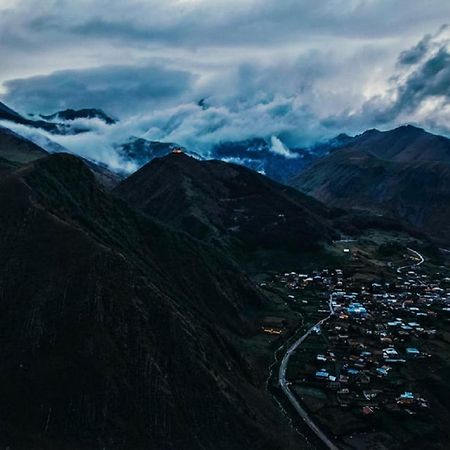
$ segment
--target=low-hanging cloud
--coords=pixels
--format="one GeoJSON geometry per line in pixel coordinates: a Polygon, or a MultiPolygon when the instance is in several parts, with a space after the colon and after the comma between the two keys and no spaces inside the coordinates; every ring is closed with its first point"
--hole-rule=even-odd
{"type": "Polygon", "coordinates": [[[270,150],[274,153],[283,156],[288,159],[294,159],[299,157],[299,155],[290,151],[283,143],[280,139],[275,136],[271,136],[271,143],[270,150]]]}
{"type": "Polygon", "coordinates": [[[395,9],[388,0],[360,1],[326,0],[322,2],[261,0],[195,1],[110,1],[105,9],[88,0],[47,2],[39,9],[29,10],[28,0],[15,0],[15,6],[0,14],[0,27],[6,63],[0,70],[4,92],[2,100],[20,112],[50,113],[67,108],[100,108],[120,121],[112,126],[91,121],[82,125],[92,130],[76,136],[47,136],[72,151],[117,167],[123,163],[114,150],[131,136],[176,143],[207,156],[216,144],[262,137],[272,150],[289,158],[291,148],[308,146],[342,132],[352,134],[374,127],[389,128],[408,122],[450,135],[448,26],[440,27],[444,11],[450,12],[450,3],[440,0],[431,0],[426,4],[401,0],[395,9]],[[25,74],[32,69],[34,75],[4,78],[7,70],[25,74]]]}

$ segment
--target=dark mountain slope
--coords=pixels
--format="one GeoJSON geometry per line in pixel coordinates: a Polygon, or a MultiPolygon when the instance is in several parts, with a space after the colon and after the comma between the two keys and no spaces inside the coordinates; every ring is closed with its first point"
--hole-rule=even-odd
{"type": "Polygon", "coordinates": [[[346,208],[361,208],[380,213],[386,213],[402,218],[417,228],[446,243],[450,240],[450,165],[446,163],[413,160],[412,162],[383,160],[368,152],[364,152],[358,149],[341,149],[319,160],[293,180],[293,185],[302,191],[322,201],[330,206],[346,208]]]}
{"type": "Polygon", "coordinates": [[[57,449],[248,449],[291,448],[273,406],[252,383],[247,364],[230,343],[232,333],[248,334],[252,327],[249,312],[263,301],[253,286],[223,255],[195,242],[186,235],[170,231],[142,217],[98,188],[93,175],[79,159],[62,154],[39,160],[0,179],[0,334],[2,357],[0,361],[0,445],[13,448],[57,449]]]}
{"type": "Polygon", "coordinates": [[[261,248],[288,249],[294,251],[313,248],[320,242],[331,238],[335,234],[328,222],[329,211],[322,204],[268,178],[241,166],[214,160],[200,161],[181,153],[172,153],[166,157],[155,159],[123,182],[114,191],[128,202],[146,213],[202,239],[220,241],[225,244],[238,243],[248,249],[261,248]]]}

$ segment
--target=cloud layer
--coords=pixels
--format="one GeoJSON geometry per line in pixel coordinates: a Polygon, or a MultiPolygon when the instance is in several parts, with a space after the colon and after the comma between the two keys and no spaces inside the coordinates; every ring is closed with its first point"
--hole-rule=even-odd
{"type": "Polygon", "coordinates": [[[442,26],[442,17],[450,17],[450,3],[446,0],[422,2],[375,0],[288,0],[281,2],[273,0],[188,0],[168,1],[44,0],[38,8],[31,8],[31,0],[9,0],[0,6],[0,44],[4,63],[0,69],[4,102],[22,112],[50,113],[63,108],[97,107],[121,119],[114,127],[95,124],[92,132],[79,136],[58,137],[59,143],[85,155],[105,159],[115,144],[126,141],[130,135],[175,142],[205,154],[216,143],[262,137],[271,142],[273,151],[283,152],[289,157],[289,147],[308,145],[341,132],[356,133],[372,127],[388,128],[409,122],[449,135],[450,38],[448,26],[442,26]]]}

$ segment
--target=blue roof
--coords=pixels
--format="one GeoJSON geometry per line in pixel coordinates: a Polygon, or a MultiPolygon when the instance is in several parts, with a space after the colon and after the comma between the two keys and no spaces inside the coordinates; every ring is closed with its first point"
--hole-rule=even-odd
{"type": "Polygon", "coordinates": [[[317,371],[315,375],[316,375],[316,377],[324,378],[328,378],[329,375],[328,372],[324,371],[317,371]]]}
{"type": "Polygon", "coordinates": [[[355,314],[366,314],[367,312],[366,308],[364,307],[359,303],[352,303],[348,306],[347,311],[348,313],[355,314]]]}
{"type": "Polygon", "coordinates": [[[420,351],[416,348],[407,348],[406,351],[408,353],[420,353],[420,351]]]}

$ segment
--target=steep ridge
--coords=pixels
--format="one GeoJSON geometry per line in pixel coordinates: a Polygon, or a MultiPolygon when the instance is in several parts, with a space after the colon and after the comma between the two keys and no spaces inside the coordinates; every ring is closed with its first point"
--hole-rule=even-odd
{"type": "Polygon", "coordinates": [[[99,188],[93,175],[79,158],[59,153],[36,161],[0,179],[0,334],[2,345],[0,397],[0,445],[21,449],[140,449],[254,449],[292,448],[291,431],[283,426],[273,405],[254,384],[248,364],[231,343],[231,336],[252,333],[252,313],[264,300],[249,280],[221,253],[145,218],[99,188]]]}
{"type": "Polygon", "coordinates": [[[263,248],[289,249],[293,251],[315,248],[322,242],[330,239],[336,234],[332,228],[328,219],[329,210],[320,203],[286,186],[277,183],[264,176],[242,166],[215,160],[198,160],[181,153],[172,153],[166,157],[155,159],[120,184],[114,192],[135,207],[148,214],[187,232],[198,238],[211,241],[219,241],[224,245],[236,244],[248,249],[263,248]]]}

